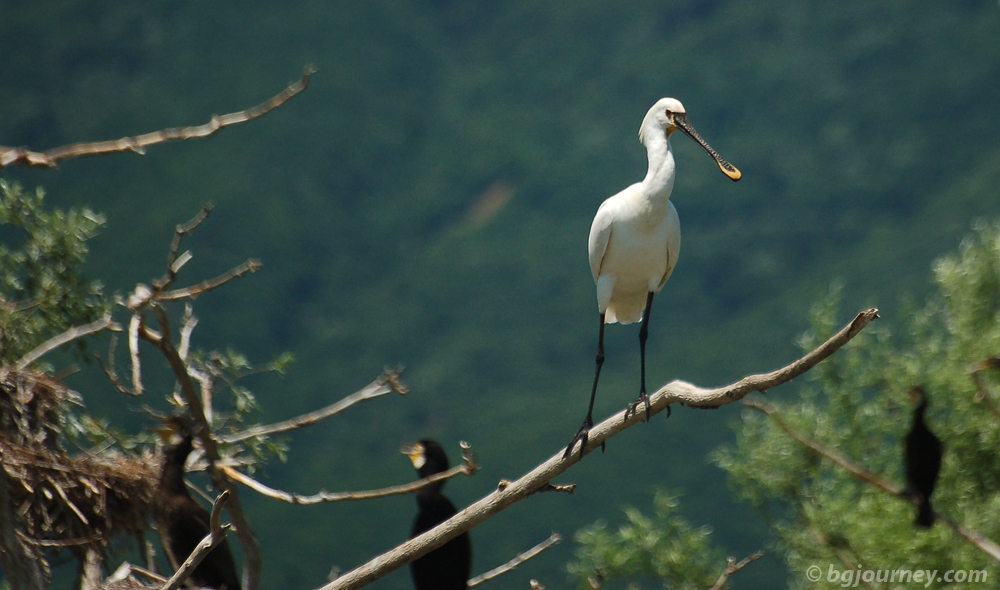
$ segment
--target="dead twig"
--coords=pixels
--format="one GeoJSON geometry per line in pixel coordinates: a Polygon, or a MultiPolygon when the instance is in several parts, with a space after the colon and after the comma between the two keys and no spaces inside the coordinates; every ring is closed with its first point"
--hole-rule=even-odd
{"type": "Polygon", "coordinates": [[[16,363],[16,370],[23,371],[33,363],[49,352],[73,340],[107,329],[120,332],[121,326],[114,322],[110,314],[105,314],[101,319],[85,325],[73,327],[54,337],[44,342],[24,356],[16,363]]]}
{"type": "MultiPolygon", "coordinates": [[[[362,587],[398,568],[424,555],[532,494],[556,477],[577,464],[577,456],[564,458],[564,449],[559,449],[556,453],[520,478],[487,495],[436,527],[407,541],[323,586],[321,590],[351,590],[362,587]]],[[[839,332],[815,349],[789,365],[771,373],[750,376],[728,386],[711,389],[702,388],[682,381],[674,381],[662,387],[650,396],[650,416],[665,410],[670,404],[679,402],[696,407],[717,407],[739,400],[750,392],[775,387],[803,373],[831,355],[857,335],[864,327],[878,316],[876,308],[861,313],[839,332]]],[[[633,413],[627,420],[623,409],[595,426],[590,430],[590,441],[583,453],[590,452],[621,431],[645,421],[644,412],[633,413]]]]}
{"type": "Polygon", "coordinates": [[[371,383],[360,390],[327,407],[284,421],[268,425],[255,426],[241,432],[217,437],[219,442],[229,444],[260,436],[267,436],[304,427],[342,412],[348,408],[361,402],[366,401],[394,392],[406,395],[408,390],[398,379],[402,369],[386,370],[386,371],[371,383]]]}
{"type": "Polygon", "coordinates": [[[528,550],[519,554],[509,562],[473,578],[468,581],[467,587],[472,588],[515,569],[516,567],[540,554],[549,548],[559,543],[563,539],[557,532],[553,532],[550,537],[528,550]]]}
{"type": "Polygon", "coordinates": [[[308,88],[310,77],[315,70],[307,65],[300,80],[291,84],[282,91],[262,104],[240,111],[220,116],[213,115],[207,124],[180,128],[170,128],[133,137],[126,137],[116,140],[76,143],[53,148],[43,152],[35,152],[22,147],[0,146],[0,168],[15,164],[33,167],[55,168],[61,160],[77,157],[101,155],[129,151],[143,155],[147,146],[163,142],[208,137],[225,127],[255,119],[278,107],[308,88]]]}
{"type": "Polygon", "coordinates": [[[309,505],[345,501],[352,501],[372,499],[414,492],[432,483],[448,479],[460,474],[473,475],[480,467],[472,461],[470,453],[464,453],[465,460],[462,465],[455,466],[450,469],[407,484],[391,486],[375,490],[330,493],[322,491],[315,495],[307,496],[286,492],[269,487],[229,465],[222,465],[221,469],[232,479],[241,483],[263,495],[275,499],[298,505],[309,505]]]}
{"type": "Polygon", "coordinates": [[[738,562],[733,557],[729,557],[726,569],[715,584],[709,590],[721,590],[731,576],[742,569],[747,565],[760,558],[764,555],[764,550],[758,550],[738,562]]]}

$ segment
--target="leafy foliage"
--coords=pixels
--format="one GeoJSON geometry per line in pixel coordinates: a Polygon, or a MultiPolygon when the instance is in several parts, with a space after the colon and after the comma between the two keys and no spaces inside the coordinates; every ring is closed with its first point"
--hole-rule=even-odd
{"type": "Polygon", "coordinates": [[[620,587],[625,584],[631,589],[658,587],[676,589],[703,589],[712,585],[718,577],[726,561],[722,552],[710,543],[711,532],[708,527],[695,528],[677,513],[679,502],[678,497],[662,490],[656,492],[653,502],[654,516],[644,515],[639,509],[629,506],[623,509],[627,521],[614,531],[609,530],[606,522],[600,521],[577,532],[575,538],[577,543],[576,560],[567,565],[570,574],[578,578],[580,588],[591,588],[591,578],[597,579],[611,587],[620,587]]]}
{"type": "MultiPolygon", "coordinates": [[[[995,515],[1000,502],[1000,421],[976,400],[976,389],[969,373],[971,365],[1000,353],[1000,224],[977,223],[974,235],[963,242],[958,254],[939,259],[934,268],[938,293],[924,308],[914,311],[909,329],[895,345],[887,327],[868,331],[810,373],[797,401],[776,404],[785,423],[827,447],[839,450],[871,471],[902,483],[902,442],[913,418],[904,393],[914,385],[923,385],[930,394],[929,425],[945,444],[945,458],[933,502],[935,510],[995,540],[1000,534],[995,515]]],[[[738,494],[769,515],[795,581],[804,587],[813,584],[803,576],[809,566],[817,565],[825,572],[831,563],[842,569],[893,569],[906,566],[941,570],[983,568],[984,555],[940,523],[926,532],[913,526],[914,506],[861,481],[795,442],[768,417],[745,410],[737,429],[737,444],[716,452],[715,461],[727,471],[738,494]]],[[[805,349],[830,334],[838,309],[839,287],[813,308],[812,330],[801,339],[805,349]]],[[[995,375],[986,378],[995,393],[999,382],[995,375]]]]}
{"type": "Polygon", "coordinates": [[[100,282],[88,280],[82,273],[81,267],[88,252],[87,241],[96,235],[105,222],[105,218],[86,208],[47,211],[43,206],[44,194],[40,188],[33,193],[25,193],[21,186],[0,179],[0,297],[0,361],[10,364],[47,339],[73,326],[95,320],[108,308],[100,282]]]}

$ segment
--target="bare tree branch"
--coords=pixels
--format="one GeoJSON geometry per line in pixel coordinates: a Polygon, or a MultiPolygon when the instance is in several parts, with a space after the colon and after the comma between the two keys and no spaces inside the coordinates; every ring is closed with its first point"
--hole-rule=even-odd
{"type": "Polygon", "coordinates": [[[163,292],[159,292],[154,296],[156,300],[163,301],[169,301],[187,298],[193,299],[203,293],[220,287],[232,280],[243,276],[248,273],[254,273],[262,267],[262,263],[258,260],[254,259],[250,259],[242,264],[212,279],[207,280],[194,286],[163,292]]]}
{"type": "Polygon", "coordinates": [[[764,555],[764,550],[758,550],[738,562],[733,557],[729,557],[726,569],[715,584],[710,590],[721,590],[731,576],[742,569],[747,565],[760,558],[764,555]]]}
{"type": "Polygon", "coordinates": [[[327,407],[284,421],[268,425],[255,426],[241,432],[217,437],[220,442],[229,444],[255,437],[271,435],[304,427],[342,412],[353,405],[394,392],[404,395],[409,391],[398,379],[401,369],[386,371],[371,383],[360,390],[327,407]]]}
{"type": "Polygon", "coordinates": [[[462,465],[455,466],[450,469],[407,484],[392,486],[375,490],[330,493],[323,491],[311,496],[290,493],[271,488],[228,465],[222,465],[221,469],[232,479],[241,483],[263,495],[275,499],[298,505],[309,505],[334,502],[364,500],[384,497],[414,492],[432,483],[450,478],[459,474],[472,475],[479,469],[478,465],[472,462],[471,455],[465,454],[466,460],[462,465]]]}
{"type": "Polygon", "coordinates": [[[0,146],[0,168],[15,164],[33,167],[55,168],[60,160],[83,156],[89,156],[131,151],[141,155],[145,154],[146,146],[169,141],[209,137],[225,127],[257,118],[278,107],[308,88],[310,76],[315,70],[307,65],[300,80],[291,84],[281,92],[262,104],[240,111],[220,116],[213,115],[208,123],[198,126],[165,129],[133,137],[124,137],[118,140],[78,143],[53,148],[44,152],[36,152],[23,148],[0,146]]]}
{"type": "Polygon", "coordinates": [[[229,490],[224,490],[213,503],[210,519],[210,532],[200,542],[186,560],[163,586],[160,590],[177,590],[187,579],[198,565],[211,550],[225,539],[226,533],[230,525],[221,525],[221,511],[230,494],[229,490]]]}
{"type": "MultiPolygon", "coordinates": [[[[351,590],[362,587],[415,559],[424,555],[516,503],[526,498],[577,463],[576,457],[563,458],[564,449],[559,449],[557,453],[502,489],[498,489],[464,509],[447,521],[377,557],[323,586],[321,590],[351,590]]],[[[654,415],[664,410],[674,402],[697,407],[718,407],[738,400],[753,391],[760,391],[782,384],[801,374],[832,354],[853,338],[869,323],[878,317],[877,310],[870,309],[861,313],[848,325],[817,348],[791,364],[772,373],[750,376],[728,386],[708,390],[682,381],[672,381],[650,396],[650,416],[654,415]]],[[[620,432],[645,420],[644,412],[634,413],[626,420],[626,410],[622,410],[592,428],[590,432],[590,441],[583,453],[589,453],[620,432]]]]}
{"type": "MultiPolygon", "coordinates": [[[[865,469],[840,452],[829,449],[817,442],[797,432],[784,422],[774,405],[766,402],[752,401],[744,401],[745,406],[759,411],[770,417],[783,430],[802,445],[829,459],[856,477],[892,495],[900,497],[916,505],[916,500],[908,495],[904,486],[887,480],[865,469]]],[[[1000,562],[1000,545],[977,532],[963,527],[938,511],[934,510],[935,518],[945,523],[961,537],[994,559],[1000,562]]]]}
{"type": "Polygon", "coordinates": [[[523,563],[531,559],[560,542],[562,538],[557,532],[553,532],[550,537],[528,550],[519,554],[509,562],[473,578],[468,581],[467,587],[472,588],[506,573],[513,570],[523,563]]]}
{"type": "Polygon", "coordinates": [[[101,319],[85,325],[73,327],[46,341],[20,359],[16,365],[17,371],[22,371],[47,353],[67,343],[84,336],[107,329],[120,331],[122,327],[113,321],[110,314],[105,314],[101,319]]]}

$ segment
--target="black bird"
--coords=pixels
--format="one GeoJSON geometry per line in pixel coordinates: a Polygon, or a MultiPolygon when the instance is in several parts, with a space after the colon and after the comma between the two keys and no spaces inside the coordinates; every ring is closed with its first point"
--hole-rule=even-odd
{"type": "MultiPolygon", "coordinates": [[[[411,573],[416,590],[457,590],[466,589],[471,570],[472,550],[468,533],[463,533],[441,547],[410,563],[411,573]]],[[[443,480],[421,488],[417,493],[418,512],[409,537],[413,538],[443,522],[457,513],[455,506],[440,492],[444,484],[443,480]]],[[[401,451],[409,456],[421,479],[449,469],[449,461],[441,445],[431,440],[423,440],[410,445],[404,445],[401,451]]]]}
{"type": "Polygon", "coordinates": [[[924,420],[924,416],[928,403],[927,393],[921,387],[914,387],[909,393],[917,404],[914,411],[913,424],[905,440],[905,464],[908,490],[920,504],[915,524],[922,527],[931,527],[934,521],[930,498],[934,490],[939,474],[942,457],[942,445],[940,441],[927,426],[924,420]]]}
{"type": "MultiPolygon", "coordinates": [[[[157,494],[157,513],[156,520],[163,547],[174,570],[178,569],[210,530],[210,513],[189,494],[184,481],[184,464],[192,449],[193,438],[191,429],[185,421],[177,416],[166,420],[167,427],[160,434],[172,445],[166,448],[157,494]]],[[[203,560],[194,570],[188,579],[188,585],[219,590],[242,590],[233,557],[226,540],[222,540],[203,560]]]]}

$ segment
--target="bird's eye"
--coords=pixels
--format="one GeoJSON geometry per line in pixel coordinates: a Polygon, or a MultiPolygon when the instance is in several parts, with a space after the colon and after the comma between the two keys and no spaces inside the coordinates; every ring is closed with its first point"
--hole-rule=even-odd
{"type": "Polygon", "coordinates": [[[666,109],[665,112],[666,115],[669,116],[673,114],[671,110],[670,109],[666,109]]]}

